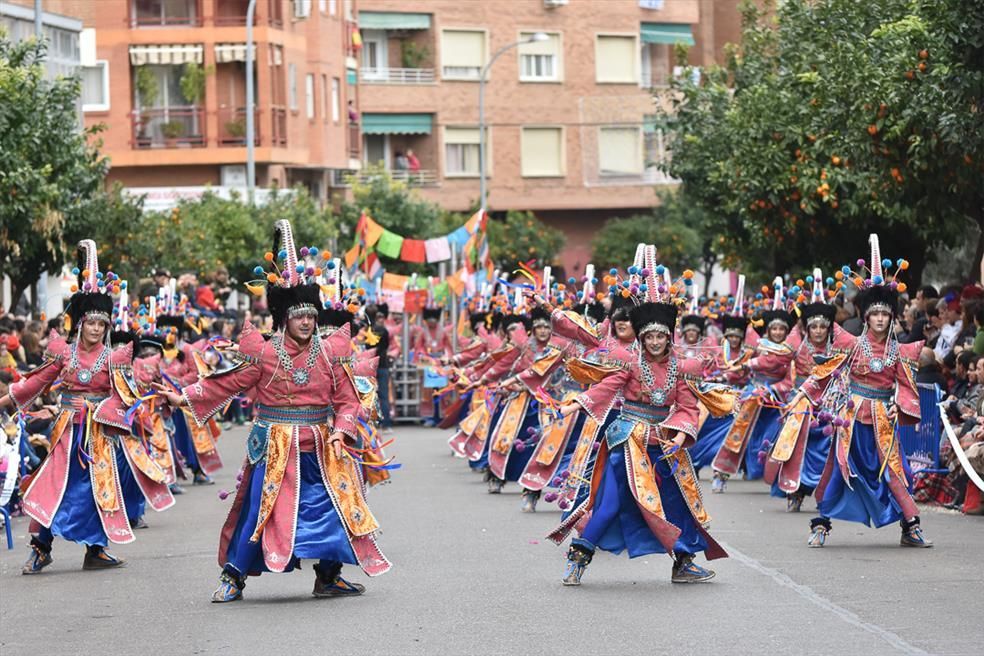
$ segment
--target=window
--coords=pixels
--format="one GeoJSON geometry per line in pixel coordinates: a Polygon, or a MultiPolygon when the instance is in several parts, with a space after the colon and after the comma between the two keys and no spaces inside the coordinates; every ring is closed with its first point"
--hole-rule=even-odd
{"type": "Polygon", "coordinates": [[[523,177],[559,177],[564,175],[564,152],[563,129],[559,127],[524,127],[521,131],[521,173],[523,177]]]}
{"type": "MultiPolygon", "coordinates": [[[[549,39],[541,42],[525,43],[519,47],[520,81],[559,81],[561,77],[560,65],[561,55],[561,42],[559,34],[548,34],[549,39]]],[[[521,40],[530,38],[534,33],[530,32],[524,32],[519,34],[521,40]]]]}
{"type": "MultiPolygon", "coordinates": [[[[445,177],[476,177],[480,175],[479,161],[480,135],[478,128],[464,127],[445,127],[444,132],[445,154],[445,177]]],[[[486,130],[486,164],[490,161],[489,153],[491,149],[491,143],[488,130],[486,130]]]]}
{"type": "Polygon", "coordinates": [[[305,88],[306,114],[307,118],[312,119],[315,117],[315,78],[314,74],[307,74],[305,77],[305,88]]]}
{"type": "Polygon", "coordinates": [[[638,83],[638,74],[639,50],[636,36],[598,35],[596,39],[595,57],[596,71],[596,82],[601,83],[638,83]]]}
{"type": "Polygon", "coordinates": [[[82,108],[84,112],[105,111],[110,110],[109,85],[109,70],[107,61],[97,61],[95,66],[81,68],[82,82],[82,108]]]}
{"type": "Polygon", "coordinates": [[[328,0],[329,4],[329,14],[333,16],[337,14],[337,0],[328,0]]]}
{"type": "Polygon", "coordinates": [[[312,0],[293,0],[294,12],[294,18],[306,18],[310,16],[311,10],[311,4],[312,0]]]}
{"type": "Polygon", "coordinates": [[[340,119],[340,82],[339,78],[332,78],[331,101],[331,107],[332,121],[338,123],[340,119]]]}
{"type": "Polygon", "coordinates": [[[288,80],[289,108],[293,111],[297,111],[298,107],[297,73],[295,64],[288,64],[288,80]]]}
{"type": "Polygon", "coordinates": [[[599,127],[598,149],[599,174],[603,176],[636,175],[642,174],[644,166],[643,159],[641,130],[637,127],[599,127]]]}
{"type": "Polygon", "coordinates": [[[327,0],[319,0],[319,10],[321,14],[323,14],[327,13],[327,0]]]}
{"type": "Polygon", "coordinates": [[[443,30],[441,36],[441,50],[442,76],[447,79],[472,80],[478,80],[486,60],[486,34],[484,30],[443,30]]]}
{"type": "Polygon", "coordinates": [[[649,88],[662,87],[668,85],[669,80],[670,44],[652,44],[646,43],[641,46],[641,74],[640,87],[649,88]]]}
{"type": "Polygon", "coordinates": [[[328,78],[326,74],[321,74],[321,103],[320,112],[321,116],[324,121],[328,121],[328,78]]]}

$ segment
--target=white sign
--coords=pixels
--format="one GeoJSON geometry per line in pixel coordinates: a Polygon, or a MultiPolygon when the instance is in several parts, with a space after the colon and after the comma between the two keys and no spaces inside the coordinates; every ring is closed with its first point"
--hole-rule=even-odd
{"type": "Polygon", "coordinates": [[[664,0],[639,0],[639,6],[643,9],[656,10],[658,11],[664,9],[664,0]]]}
{"type": "MultiPolygon", "coordinates": [[[[144,196],[144,211],[165,211],[173,209],[182,200],[199,200],[209,191],[220,198],[228,200],[236,197],[244,203],[247,198],[247,187],[217,186],[189,186],[187,187],[128,187],[123,190],[126,194],[137,197],[144,196]]],[[[254,198],[257,205],[263,205],[267,203],[274,191],[266,189],[255,189],[254,198]]],[[[289,190],[278,190],[278,194],[290,195],[294,191],[289,190]]]]}

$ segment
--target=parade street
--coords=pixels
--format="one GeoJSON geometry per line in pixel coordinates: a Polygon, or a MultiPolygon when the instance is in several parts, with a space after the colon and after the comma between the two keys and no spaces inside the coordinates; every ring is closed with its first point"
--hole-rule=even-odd
{"type": "Polygon", "coordinates": [[[543,539],[559,518],[557,508],[543,502],[537,515],[521,514],[519,489],[511,483],[501,496],[488,496],[484,482],[446,449],[448,433],[434,429],[398,428],[393,452],[403,464],[392,483],[372,491],[370,499],[384,529],[378,541],[394,565],[392,572],[372,581],[350,566],[346,575],[368,587],[361,598],[317,600],[310,595],[314,577],[309,565],[290,575],[249,578],[243,601],[221,606],[208,603],[219,572],[215,556],[219,528],[232,501],[218,499],[218,490],[232,489],[246,431],[238,427],[222,437],[220,444],[226,464],[213,487],[191,487],[165,514],[148,513],[149,530],[140,531],[138,542],[113,551],[130,562],[122,571],[82,572],[82,548],[58,539],[54,544],[54,564],[36,577],[21,576],[28,519],[14,519],[15,550],[4,550],[0,559],[0,651],[5,656],[37,653],[37,636],[45,636],[44,654],[297,654],[301,653],[480,654],[544,654],[579,653],[661,654],[762,653],[803,654],[979,654],[982,571],[967,560],[981,549],[982,518],[927,511],[923,519],[937,546],[930,550],[900,549],[896,526],[877,531],[836,521],[826,549],[806,548],[810,501],[799,515],[787,515],[784,501],[770,498],[762,482],[733,481],[725,495],[704,494],[713,516],[712,529],[732,557],[710,563],[718,577],[704,585],[671,585],[669,558],[652,556],[635,560],[599,553],[579,589],[561,586],[565,551],[543,539]],[[938,608],[963,609],[959,612],[933,612],[938,608]]]}

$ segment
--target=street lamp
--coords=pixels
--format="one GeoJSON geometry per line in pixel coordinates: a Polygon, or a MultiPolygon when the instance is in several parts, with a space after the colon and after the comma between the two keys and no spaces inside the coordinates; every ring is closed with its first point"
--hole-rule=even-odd
{"type": "Polygon", "coordinates": [[[487,197],[485,143],[486,135],[484,109],[484,94],[486,78],[488,71],[495,62],[504,52],[520,45],[537,42],[549,41],[549,36],[542,32],[536,32],[525,39],[503,46],[495,52],[481,71],[479,83],[479,131],[480,135],[479,150],[480,188],[480,205],[483,210],[487,209],[487,197]]]}
{"type": "Polygon", "coordinates": [[[254,108],[255,102],[254,77],[254,52],[253,25],[255,16],[256,0],[249,0],[246,19],[246,129],[247,163],[247,198],[250,205],[254,203],[255,185],[255,113],[254,108]]]}

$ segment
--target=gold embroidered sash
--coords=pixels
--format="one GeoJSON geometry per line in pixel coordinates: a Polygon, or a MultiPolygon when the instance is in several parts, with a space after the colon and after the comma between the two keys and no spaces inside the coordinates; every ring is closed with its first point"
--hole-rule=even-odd
{"type": "Polygon", "coordinates": [[[741,402],[739,411],[727,435],[723,445],[724,448],[734,453],[740,453],[743,446],[758,415],[761,408],[760,400],[756,397],[752,396],[747,398],[741,402]]]}
{"type": "Polygon", "coordinates": [[[661,518],[665,518],[660,494],[646,447],[648,428],[644,423],[637,422],[633,427],[626,445],[626,454],[627,462],[630,466],[628,472],[634,495],[638,504],[648,511],[661,518]]]}
{"type": "Polygon", "coordinates": [[[334,455],[334,450],[328,442],[324,441],[322,446],[324,475],[337,511],[351,536],[363,536],[377,531],[379,526],[364,497],[361,482],[357,470],[357,463],[344,451],[340,459],[334,455]]]}
{"type": "Polygon", "coordinates": [[[115,456],[112,443],[98,423],[90,422],[88,428],[89,455],[92,459],[91,468],[91,480],[96,501],[102,511],[113,512],[120,510],[120,499],[117,486],[116,465],[115,456]]]}
{"type": "Polygon", "coordinates": [[[792,455],[804,423],[811,419],[811,402],[806,398],[800,398],[787,415],[780,431],[776,439],[775,445],[771,454],[771,458],[779,462],[787,462],[792,455]]]}
{"type": "MultiPolygon", "coordinates": [[[[546,466],[552,465],[562,444],[568,435],[577,417],[575,412],[550,423],[549,415],[545,410],[541,410],[540,415],[541,426],[547,427],[541,440],[543,440],[542,446],[539,450],[536,459],[537,463],[546,466]]],[[[563,398],[562,403],[569,403],[577,394],[569,394],[563,398]]]]}
{"type": "Polygon", "coordinates": [[[500,417],[495,441],[491,447],[499,454],[505,455],[509,453],[524,418],[529,395],[525,392],[521,392],[518,396],[508,402],[500,417]]]}
{"type": "Polygon", "coordinates": [[[258,542],[265,526],[271,515],[279,493],[289,460],[291,450],[295,447],[294,426],[278,424],[272,424],[269,428],[266,455],[266,466],[256,527],[250,541],[258,542]]]}
{"type": "Polygon", "coordinates": [[[156,483],[163,483],[165,480],[165,473],[157,463],[150,456],[139,439],[128,436],[121,436],[120,439],[121,446],[126,449],[131,461],[143,474],[156,483]]]}

